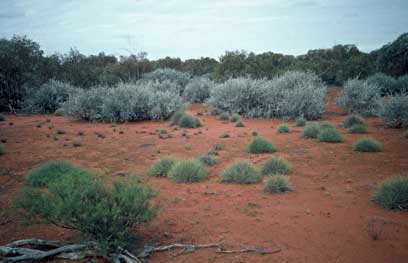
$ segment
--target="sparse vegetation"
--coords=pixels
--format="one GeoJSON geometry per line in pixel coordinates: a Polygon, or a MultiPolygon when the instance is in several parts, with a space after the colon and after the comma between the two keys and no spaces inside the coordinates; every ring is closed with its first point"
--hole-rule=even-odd
{"type": "Polygon", "coordinates": [[[273,175],[278,174],[285,175],[289,174],[290,170],[291,170],[291,166],[290,164],[286,159],[278,157],[272,157],[268,159],[267,159],[261,169],[261,173],[264,175],[273,175]]]}
{"type": "Polygon", "coordinates": [[[264,192],[269,193],[281,193],[291,191],[291,189],[288,184],[285,177],[281,175],[277,174],[272,176],[271,176],[266,179],[264,187],[264,192]]]}
{"type": "Polygon", "coordinates": [[[217,163],[217,159],[214,155],[209,152],[204,154],[203,154],[198,157],[198,160],[204,164],[208,166],[212,166],[216,164],[217,163]]]}
{"type": "Polygon", "coordinates": [[[384,181],[382,185],[377,189],[374,195],[374,200],[382,207],[387,209],[398,210],[408,210],[408,176],[393,176],[384,181]]]}
{"type": "Polygon", "coordinates": [[[191,183],[198,182],[202,181],[206,179],[208,175],[205,167],[200,161],[193,159],[189,159],[185,160],[181,160],[176,162],[172,167],[169,172],[168,177],[175,182],[180,183],[191,183]]]}
{"type": "Polygon", "coordinates": [[[151,166],[147,172],[147,175],[150,176],[163,177],[167,177],[169,174],[170,169],[173,167],[177,160],[175,158],[171,157],[164,157],[155,161],[152,166],[151,166]]]}
{"type": "Polygon", "coordinates": [[[230,136],[228,132],[224,132],[224,133],[220,135],[220,138],[229,138],[230,136]]]}
{"type": "Polygon", "coordinates": [[[272,153],[276,151],[275,146],[269,141],[261,137],[256,136],[258,137],[253,138],[251,142],[249,144],[247,148],[248,152],[251,153],[272,153]]]}
{"type": "Polygon", "coordinates": [[[367,133],[367,129],[365,125],[363,124],[354,124],[347,130],[351,133],[367,133]]]}
{"type": "Polygon", "coordinates": [[[350,128],[352,126],[357,124],[364,125],[364,119],[360,116],[356,114],[350,114],[352,115],[348,115],[346,119],[343,122],[344,127],[346,128],[350,128]]]}
{"type": "Polygon", "coordinates": [[[260,176],[260,175],[252,166],[248,161],[237,161],[225,169],[222,173],[220,177],[221,178],[221,182],[226,183],[231,183],[248,184],[255,183],[259,180],[260,176]]]}
{"type": "Polygon", "coordinates": [[[354,151],[363,152],[381,152],[382,150],[382,146],[380,143],[373,139],[369,138],[364,138],[359,140],[353,145],[353,149],[354,151]]]}
{"type": "Polygon", "coordinates": [[[277,132],[280,133],[289,133],[290,131],[289,126],[286,124],[282,124],[277,127],[277,132]]]}

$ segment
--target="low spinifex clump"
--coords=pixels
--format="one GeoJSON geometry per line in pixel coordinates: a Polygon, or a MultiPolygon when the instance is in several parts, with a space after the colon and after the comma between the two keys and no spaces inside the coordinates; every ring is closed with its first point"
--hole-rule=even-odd
{"type": "Polygon", "coordinates": [[[267,159],[261,169],[261,173],[264,175],[269,175],[280,174],[285,175],[289,174],[290,170],[291,170],[291,166],[290,164],[286,159],[278,157],[272,157],[268,159],[267,159]]]}
{"type": "Polygon", "coordinates": [[[301,117],[296,118],[295,123],[296,121],[296,126],[301,127],[302,127],[306,125],[306,120],[303,116],[299,116],[301,117]]]}
{"type": "Polygon", "coordinates": [[[335,128],[321,128],[318,134],[318,138],[320,142],[336,143],[341,142],[343,141],[342,137],[338,130],[335,128]]]}
{"type": "Polygon", "coordinates": [[[348,115],[346,119],[343,122],[343,124],[345,128],[349,128],[354,125],[359,124],[363,124],[364,126],[364,119],[360,116],[356,114],[350,114],[352,115],[348,115]]]}
{"type": "Polygon", "coordinates": [[[351,133],[367,133],[367,129],[365,125],[363,124],[355,124],[353,125],[347,130],[351,133]]]}
{"type": "Polygon", "coordinates": [[[320,129],[318,124],[317,124],[311,123],[313,124],[306,124],[306,125],[303,130],[303,137],[305,138],[314,139],[318,137],[319,131],[320,129]]]}
{"type": "Polygon", "coordinates": [[[243,120],[238,120],[235,124],[236,127],[244,127],[245,126],[243,122],[241,121],[243,120]]]}
{"type": "Polygon", "coordinates": [[[373,139],[369,138],[364,138],[359,140],[353,145],[353,149],[354,151],[363,152],[381,152],[382,150],[382,145],[377,141],[373,139]]]}
{"type": "Polygon", "coordinates": [[[188,159],[186,160],[181,160],[176,162],[172,167],[169,172],[168,177],[175,182],[180,183],[190,183],[199,182],[206,179],[208,175],[205,167],[200,161],[193,159],[188,159]]]}
{"type": "Polygon", "coordinates": [[[231,165],[224,170],[220,176],[221,182],[226,183],[231,183],[248,184],[255,183],[259,180],[260,176],[260,175],[252,166],[248,161],[236,161],[231,165]]]}
{"type": "Polygon", "coordinates": [[[232,122],[236,122],[240,120],[241,119],[239,115],[234,113],[234,114],[231,115],[230,120],[232,122]]]}
{"type": "Polygon", "coordinates": [[[214,154],[213,154],[210,152],[203,154],[198,157],[198,160],[204,164],[208,166],[212,166],[216,164],[217,163],[217,159],[214,154]]]}
{"type": "Polygon", "coordinates": [[[222,112],[218,117],[219,121],[220,120],[226,121],[230,119],[230,115],[226,112],[222,112]]]}
{"type": "Polygon", "coordinates": [[[279,125],[277,128],[277,132],[280,133],[289,133],[290,131],[289,126],[286,124],[281,124],[283,125],[279,125]]]}
{"type": "Polygon", "coordinates": [[[169,157],[164,157],[155,161],[148,171],[146,175],[160,177],[164,177],[168,176],[170,170],[176,162],[177,161],[175,158],[169,157]]]}
{"type": "Polygon", "coordinates": [[[248,152],[251,153],[272,153],[276,151],[275,146],[269,141],[261,137],[257,136],[252,139],[247,148],[248,152]]]}
{"type": "Polygon", "coordinates": [[[266,179],[265,182],[264,188],[264,192],[269,193],[281,193],[291,191],[291,189],[288,184],[285,177],[281,175],[277,174],[272,176],[271,176],[266,179]]]}
{"type": "Polygon", "coordinates": [[[191,115],[185,114],[180,118],[180,119],[178,123],[179,126],[183,128],[196,128],[201,126],[201,122],[195,117],[191,115]]]}
{"type": "Polygon", "coordinates": [[[408,176],[395,176],[386,180],[377,190],[374,195],[374,199],[381,207],[389,209],[398,210],[408,210],[408,176]]]}

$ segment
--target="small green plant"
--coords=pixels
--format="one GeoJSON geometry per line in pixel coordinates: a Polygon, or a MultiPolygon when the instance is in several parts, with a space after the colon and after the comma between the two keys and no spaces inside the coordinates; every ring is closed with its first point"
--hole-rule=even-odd
{"type": "Polygon", "coordinates": [[[247,147],[248,152],[251,153],[272,153],[276,151],[275,146],[269,141],[261,137],[254,137],[247,147]]]}
{"type": "Polygon", "coordinates": [[[285,175],[289,174],[290,170],[291,170],[291,166],[290,164],[286,159],[278,157],[272,157],[268,159],[267,159],[261,169],[261,173],[264,175],[269,175],[280,174],[285,175]]]}
{"type": "Polygon", "coordinates": [[[286,124],[281,124],[283,125],[279,125],[277,128],[277,132],[280,133],[289,133],[290,131],[289,126],[286,124]]]}
{"type": "Polygon", "coordinates": [[[393,176],[395,177],[388,178],[376,191],[374,195],[374,200],[382,207],[387,209],[400,210],[408,210],[408,176],[393,176]]]}
{"type": "Polygon", "coordinates": [[[291,191],[291,189],[288,184],[285,177],[281,175],[277,174],[269,177],[266,179],[264,187],[264,192],[269,193],[279,193],[291,191]]]}
{"type": "Polygon", "coordinates": [[[382,150],[382,145],[377,141],[373,139],[369,138],[364,138],[359,140],[353,145],[353,149],[354,151],[363,152],[381,152],[382,150]]]}
{"type": "Polygon", "coordinates": [[[180,127],[185,128],[196,128],[201,126],[201,124],[199,120],[195,117],[187,114],[183,114],[185,115],[181,117],[178,124],[179,124],[180,127]]]}
{"type": "Polygon", "coordinates": [[[319,125],[315,124],[306,124],[303,130],[303,137],[305,138],[316,139],[318,137],[319,131],[319,125]]]}
{"type": "Polygon", "coordinates": [[[164,157],[155,161],[152,166],[151,166],[147,172],[147,175],[150,176],[160,177],[164,177],[168,176],[170,170],[176,162],[177,161],[175,158],[169,157],[164,157]]]}
{"type": "Polygon", "coordinates": [[[244,127],[245,126],[243,122],[241,121],[243,120],[238,120],[237,122],[236,120],[235,127],[244,127]]]}
{"type": "Polygon", "coordinates": [[[178,125],[181,118],[185,115],[184,110],[179,110],[175,112],[172,116],[170,120],[171,121],[171,125],[178,125]]]}
{"type": "Polygon", "coordinates": [[[408,130],[406,130],[403,132],[403,136],[408,139],[408,130]]]}
{"type": "Polygon", "coordinates": [[[5,146],[1,144],[0,145],[0,155],[4,155],[6,152],[5,146]]]}
{"type": "Polygon", "coordinates": [[[232,122],[236,122],[242,119],[240,117],[238,114],[235,113],[231,115],[230,120],[232,122]]]}
{"type": "Polygon", "coordinates": [[[205,154],[200,155],[198,158],[199,161],[208,166],[212,166],[216,164],[217,163],[217,159],[213,154],[209,153],[205,153],[205,154]]]}
{"type": "Polygon", "coordinates": [[[364,119],[359,115],[355,114],[351,114],[350,116],[349,114],[343,122],[343,124],[345,128],[349,128],[353,126],[354,125],[359,124],[364,125],[364,119]]]}
{"type": "Polygon", "coordinates": [[[224,121],[228,121],[230,118],[230,114],[225,112],[222,112],[218,117],[218,119],[224,121]]]}
{"type": "Polygon", "coordinates": [[[2,113],[0,113],[0,121],[4,121],[5,119],[4,114],[2,113]]]}
{"type": "Polygon", "coordinates": [[[237,161],[233,163],[233,164],[226,168],[220,176],[221,180],[221,182],[226,183],[230,183],[249,184],[258,182],[260,175],[252,166],[248,161],[237,161]]]}
{"type": "Polygon", "coordinates": [[[185,160],[181,160],[176,162],[172,167],[169,172],[168,177],[175,182],[180,183],[190,183],[199,182],[206,179],[208,177],[206,169],[204,165],[200,161],[193,159],[189,159],[185,160]]]}
{"type": "Polygon", "coordinates": [[[341,135],[337,129],[333,128],[324,128],[319,131],[318,138],[320,142],[337,143],[342,142],[343,140],[341,135]]]}
{"type": "Polygon", "coordinates": [[[306,120],[303,116],[299,116],[301,117],[296,118],[295,122],[297,127],[302,127],[306,125],[306,120]]]}
{"type": "Polygon", "coordinates": [[[258,135],[257,131],[253,130],[252,132],[251,130],[251,135],[255,137],[255,136],[259,136],[258,135]]]}
{"type": "Polygon", "coordinates": [[[351,133],[367,133],[367,129],[365,125],[366,124],[354,124],[347,130],[351,133]]]}

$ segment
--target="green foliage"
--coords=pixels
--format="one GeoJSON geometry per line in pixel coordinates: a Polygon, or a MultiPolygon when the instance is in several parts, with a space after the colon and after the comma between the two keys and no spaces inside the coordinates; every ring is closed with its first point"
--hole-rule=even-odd
{"type": "Polygon", "coordinates": [[[366,124],[354,124],[347,130],[351,133],[367,133],[367,129],[365,125],[366,124]]]}
{"type": "Polygon", "coordinates": [[[350,114],[352,115],[348,115],[346,119],[343,122],[343,124],[345,128],[349,128],[354,125],[357,124],[363,124],[364,126],[364,119],[360,116],[356,114],[350,114]]]}
{"type": "Polygon", "coordinates": [[[180,120],[185,114],[184,109],[180,109],[175,112],[174,113],[171,117],[170,122],[171,120],[171,125],[178,125],[178,124],[180,120]]]}
{"type": "Polygon", "coordinates": [[[322,142],[335,143],[342,142],[343,140],[341,135],[337,129],[333,128],[323,128],[321,129],[320,130],[318,136],[319,141],[322,142]]]}
{"type": "Polygon", "coordinates": [[[36,187],[47,187],[51,183],[56,181],[60,181],[63,177],[68,176],[72,177],[80,175],[85,172],[83,169],[77,167],[66,161],[62,160],[51,160],[47,162],[29,172],[26,177],[26,181],[29,186],[36,187]]]}
{"type": "Polygon", "coordinates": [[[408,130],[406,130],[403,132],[403,136],[408,139],[408,130]]]}
{"type": "Polygon", "coordinates": [[[236,161],[231,165],[224,170],[220,177],[221,178],[221,182],[226,183],[231,183],[248,184],[255,183],[259,180],[260,176],[260,175],[252,166],[248,161],[236,161]]]}
{"type": "Polygon", "coordinates": [[[261,173],[264,175],[272,175],[279,174],[286,175],[290,173],[291,167],[290,163],[285,159],[283,158],[272,157],[268,159],[267,159],[261,169],[261,173]]]}
{"type": "Polygon", "coordinates": [[[306,138],[310,138],[314,139],[318,137],[319,131],[320,129],[318,124],[306,124],[306,125],[303,130],[303,137],[306,138]]]}
{"type": "Polygon", "coordinates": [[[243,122],[241,121],[243,120],[239,120],[235,123],[235,127],[244,127],[245,126],[243,122]]]}
{"type": "Polygon", "coordinates": [[[403,95],[399,95],[393,96],[385,101],[382,110],[381,115],[384,120],[386,127],[401,128],[408,127],[408,93],[403,95]]]}
{"type": "Polygon", "coordinates": [[[155,161],[151,167],[149,169],[146,175],[160,177],[165,177],[169,175],[169,172],[176,162],[177,161],[175,158],[169,157],[164,157],[155,161]]]}
{"type": "Polygon", "coordinates": [[[222,112],[218,117],[219,121],[220,120],[226,121],[230,119],[230,117],[229,113],[226,112],[222,112]]]}
{"type": "Polygon", "coordinates": [[[381,95],[386,95],[393,94],[397,91],[395,90],[396,86],[396,80],[392,77],[382,73],[377,73],[373,75],[372,75],[367,78],[367,82],[371,84],[373,84],[379,86],[381,93],[381,95]]]}
{"type": "Polygon", "coordinates": [[[230,116],[230,121],[232,122],[236,122],[241,120],[240,116],[237,114],[235,113],[230,116]]]}
{"type": "Polygon", "coordinates": [[[254,137],[247,147],[248,152],[251,153],[272,153],[276,151],[275,146],[269,141],[261,137],[254,137]]]}
{"type": "Polygon", "coordinates": [[[209,153],[205,153],[205,154],[200,155],[198,158],[199,161],[208,166],[212,166],[216,164],[217,163],[217,159],[214,155],[214,154],[209,153]]]}
{"type": "Polygon", "coordinates": [[[299,116],[301,117],[296,118],[295,123],[296,121],[296,126],[301,127],[302,127],[306,125],[306,120],[303,116],[299,116]]]}
{"type": "Polygon", "coordinates": [[[289,133],[290,131],[289,126],[286,124],[281,124],[283,125],[279,125],[277,128],[277,132],[280,133],[289,133]]]}
{"type": "Polygon", "coordinates": [[[277,174],[272,176],[271,176],[266,179],[264,187],[264,192],[269,193],[279,193],[291,191],[291,189],[288,184],[286,180],[282,175],[277,174]]]}
{"type": "Polygon", "coordinates": [[[4,121],[5,119],[4,114],[0,112],[0,121],[4,121]]]}
{"type": "Polygon", "coordinates": [[[0,156],[5,154],[6,152],[5,146],[1,144],[0,145],[0,156]]]}
{"type": "Polygon", "coordinates": [[[387,179],[377,190],[374,195],[374,200],[382,207],[387,209],[402,210],[408,210],[408,176],[394,176],[387,179]]]}
{"type": "Polygon", "coordinates": [[[382,146],[380,143],[373,139],[367,138],[363,138],[359,140],[353,145],[353,149],[354,151],[363,152],[381,152],[382,150],[382,146]]]}
{"type": "Polygon", "coordinates": [[[154,195],[154,191],[150,188],[140,185],[137,177],[126,177],[123,183],[115,182],[112,189],[107,189],[98,181],[94,175],[86,171],[73,175],[69,173],[63,173],[58,180],[54,180],[47,185],[47,191],[30,187],[25,188],[15,201],[15,206],[19,214],[30,224],[39,223],[53,224],[76,230],[85,241],[95,241],[102,252],[107,254],[116,251],[121,247],[126,248],[130,246],[131,230],[135,226],[147,222],[153,217],[155,209],[149,205],[149,201],[154,195]]]}
{"type": "Polygon", "coordinates": [[[208,177],[206,169],[204,165],[200,161],[192,159],[182,160],[176,162],[170,170],[168,177],[175,182],[180,183],[190,183],[199,182],[204,180],[208,177]]]}
{"type": "Polygon", "coordinates": [[[180,119],[178,125],[183,128],[196,128],[201,126],[201,122],[195,117],[187,114],[184,114],[180,119]]]}

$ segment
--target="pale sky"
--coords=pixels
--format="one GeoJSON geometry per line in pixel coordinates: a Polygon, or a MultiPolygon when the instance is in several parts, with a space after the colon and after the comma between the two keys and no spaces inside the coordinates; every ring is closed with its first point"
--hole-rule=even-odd
{"type": "Polygon", "coordinates": [[[47,54],[68,52],[71,46],[86,54],[95,54],[101,51],[114,55],[127,54],[130,48],[133,52],[146,51],[150,59],[169,56],[185,59],[206,56],[217,58],[227,50],[245,50],[259,53],[268,51],[296,55],[302,54],[311,49],[331,47],[336,44],[355,44],[364,51],[372,51],[393,40],[401,34],[408,31],[408,0],[223,0],[85,0],[0,0],[0,37],[11,38],[14,34],[25,35],[38,42],[47,54]]]}

